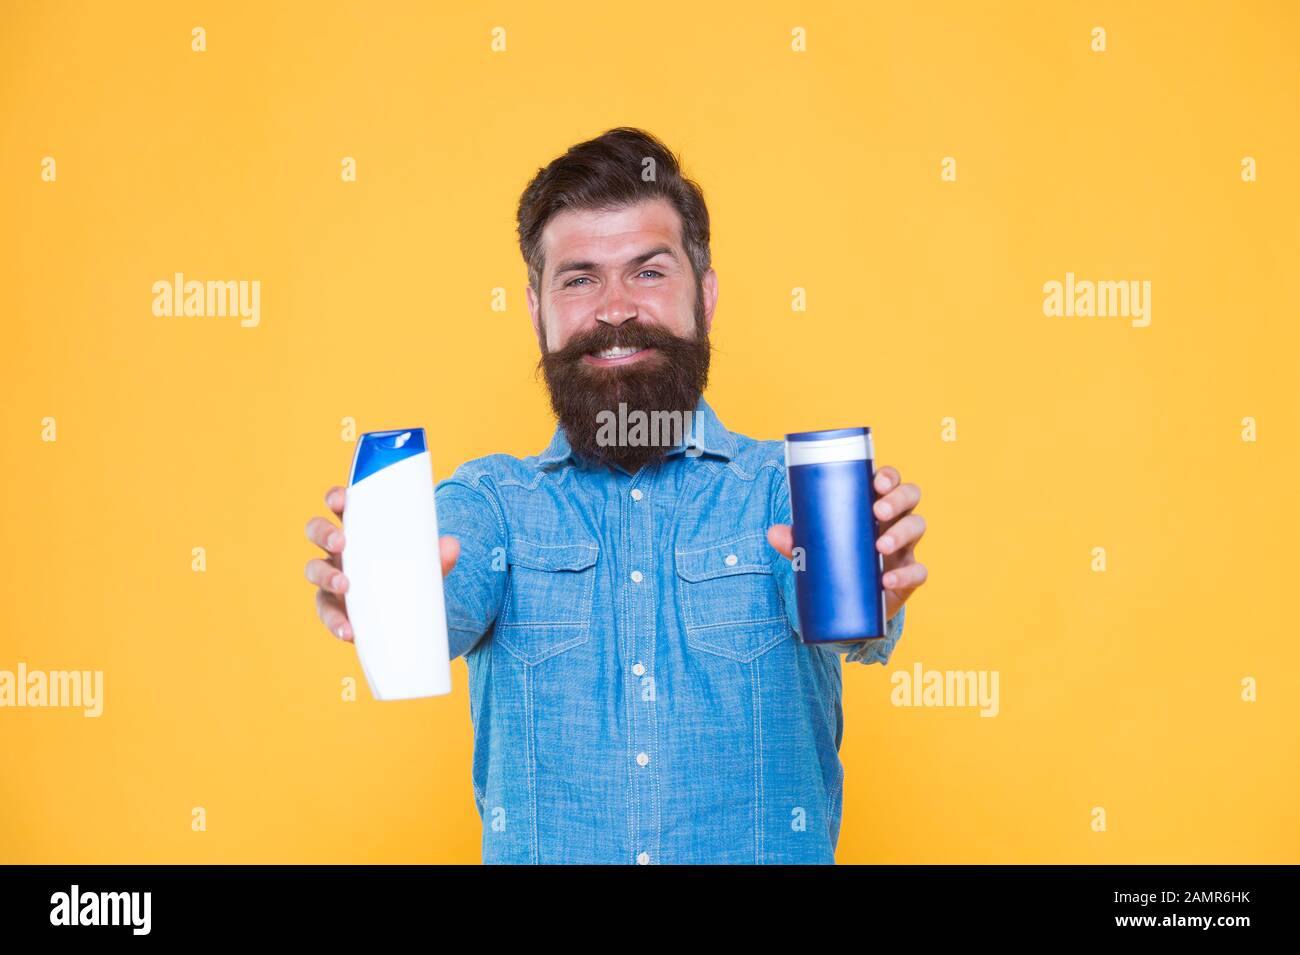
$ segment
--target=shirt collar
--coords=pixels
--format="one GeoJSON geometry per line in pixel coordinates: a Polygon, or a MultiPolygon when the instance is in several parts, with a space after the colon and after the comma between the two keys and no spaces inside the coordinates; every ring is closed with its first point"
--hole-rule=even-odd
{"type": "MultiPolygon", "coordinates": [[[[736,451],[735,439],[731,433],[722,423],[706,400],[701,395],[688,428],[683,421],[683,443],[669,450],[665,457],[685,454],[690,449],[689,457],[698,457],[701,453],[714,455],[730,461],[736,451]]],[[[543,468],[556,466],[572,458],[573,452],[562,427],[558,424],[549,445],[537,458],[538,465],[543,468]]]]}

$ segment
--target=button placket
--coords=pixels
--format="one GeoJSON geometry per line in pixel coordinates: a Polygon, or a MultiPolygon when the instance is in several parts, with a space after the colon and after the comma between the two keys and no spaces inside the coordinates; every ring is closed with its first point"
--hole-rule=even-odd
{"type": "MultiPolygon", "coordinates": [[[[648,499],[651,492],[649,488],[633,487],[626,491],[626,550],[631,568],[626,564],[630,632],[626,641],[632,659],[629,698],[631,708],[629,753],[634,761],[632,787],[635,841],[633,845],[638,864],[649,864],[649,849],[657,849],[659,827],[656,771],[651,758],[656,738],[654,694],[646,691],[645,684],[652,679],[655,649],[656,589],[652,576],[656,569],[655,560],[653,510],[648,499]]],[[[651,482],[655,481],[654,471],[642,478],[651,482]]]]}

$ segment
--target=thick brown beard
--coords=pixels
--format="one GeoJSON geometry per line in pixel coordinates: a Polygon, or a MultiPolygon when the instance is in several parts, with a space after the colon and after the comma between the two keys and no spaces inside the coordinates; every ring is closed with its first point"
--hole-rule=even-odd
{"type": "MultiPolygon", "coordinates": [[[[625,469],[630,475],[666,454],[672,447],[661,444],[634,445],[600,444],[597,439],[604,411],[618,417],[621,402],[628,417],[636,410],[648,416],[653,412],[694,412],[706,387],[712,347],[705,324],[701,289],[697,293],[694,338],[681,338],[661,326],[640,323],[635,318],[616,328],[602,323],[584,335],[575,337],[560,350],[548,352],[545,346],[538,367],[544,374],[553,410],[574,452],[595,464],[625,469]],[[628,365],[604,367],[589,365],[581,359],[590,352],[618,346],[653,348],[659,352],[628,365]]],[[[690,416],[685,416],[683,430],[689,433],[690,416]]]]}

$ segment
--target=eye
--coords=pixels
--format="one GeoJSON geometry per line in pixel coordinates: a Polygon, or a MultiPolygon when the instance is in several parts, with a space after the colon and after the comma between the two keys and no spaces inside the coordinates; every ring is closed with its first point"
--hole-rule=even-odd
{"type": "Polygon", "coordinates": [[[648,273],[662,278],[664,274],[655,269],[645,269],[638,273],[640,275],[644,275],[648,273]]]}
{"type": "Polygon", "coordinates": [[[585,280],[590,281],[586,276],[580,276],[565,283],[565,287],[569,287],[573,286],[577,282],[585,280]]]}

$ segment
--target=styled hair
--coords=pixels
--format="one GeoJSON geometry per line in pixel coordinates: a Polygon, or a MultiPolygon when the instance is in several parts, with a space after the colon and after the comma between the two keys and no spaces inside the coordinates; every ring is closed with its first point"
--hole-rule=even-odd
{"type": "Polygon", "coordinates": [[[710,220],[703,193],[697,183],[682,175],[679,158],[651,133],[632,127],[616,127],[573,147],[538,171],[521,195],[517,213],[517,228],[520,248],[528,270],[529,283],[535,291],[539,290],[544,264],[541,237],[547,222],[558,213],[571,210],[615,210],[650,199],[665,198],[674,206],[681,220],[682,245],[694,269],[697,286],[710,266],[710,220]]]}

